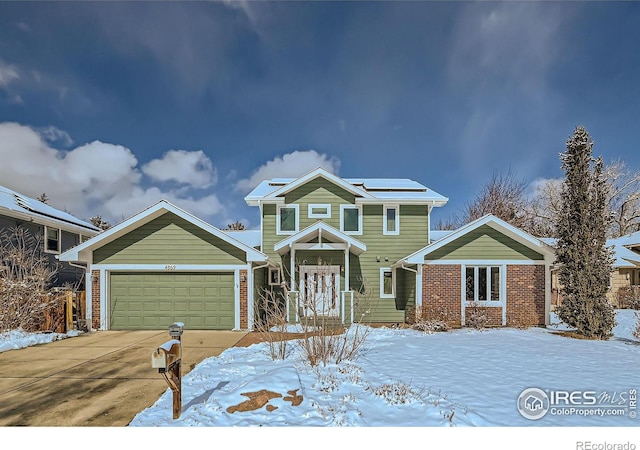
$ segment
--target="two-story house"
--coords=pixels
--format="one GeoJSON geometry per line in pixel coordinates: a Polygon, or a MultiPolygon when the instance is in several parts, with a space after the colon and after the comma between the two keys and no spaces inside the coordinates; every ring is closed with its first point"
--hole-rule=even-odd
{"type": "Polygon", "coordinates": [[[414,320],[416,309],[425,317],[438,317],[463,327],[472,313],[486,313],[489,325],[535,325],[548,323],[550,298],[549,266],[553,258],[552,249],[537,239],[490,215],[448,234],[429,230],[432,209],[446,204],[448,199],[414,180],[402,179],[344,179],[319,168],[299,178],[265,180],[244,198],[248,205],[259,208],[261,220],[259,231],[221,231],[164,200],[60,256],[61,260],[86,265],[89,280],[88,295],[92,300],[87,312],[95,329],[161,329],[178,320],[193,329],[252,329],[263,312],[260,301],[266,289],[288,293],[282,304],[289,322],[295,323],[314,313],[348,324],[355,322],[394,324],[414,320]]]}
{"type": "Polygon", "coordinates": [[[81,220],[66,212],[59,210],[37,200],[23,195],[4,186],[0,186],[0,233],[9,234],[14,227],[25,228],[38,244],[42,246],[41,250],[46,254],[50,264],[56,271],[55,277],[52,281],[53,288],[68,285],[79,287],[84,283],[84,270],[67,263],[59,263],[56,256],[98,234],[102,231],[90,223],[81,220]]]}

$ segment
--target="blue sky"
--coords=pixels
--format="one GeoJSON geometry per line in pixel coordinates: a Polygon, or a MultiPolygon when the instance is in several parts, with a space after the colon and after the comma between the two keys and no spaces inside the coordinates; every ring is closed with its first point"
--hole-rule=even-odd
{"type": "Polygon", "coordinates": [[[337,2],[51,2],[0,2],[0,184],[34,197],[46,191],[51,204],[83,218],[98,214],[117,222],[164,198],[219,227],[240,219],[250,227],[259,226],[259,212],[243,203],[246,191],[265,177],[302,175],[320,165],[344,177],[397,177],[417,180],[451,200],[433,216],[436,221],[457,213],[495,173],[511,171],[529,183],[562,176],[558,155],[577,125],[585,125],[595,142],[594,151],[608,162],[621,158],[631,169],[640,170],[638,135],[640,128],[640,2],[337,2]]]}

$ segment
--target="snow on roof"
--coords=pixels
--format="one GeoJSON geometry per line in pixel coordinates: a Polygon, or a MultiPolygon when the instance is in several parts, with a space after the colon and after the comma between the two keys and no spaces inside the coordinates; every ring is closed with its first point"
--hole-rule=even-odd
{"type": "MultiPolygon", "coordinates": [[[[344,181],[366,191],[369,194],[376,200],[397,201],[429,201],[446,202],[448,199],[440,194],[415,181],[410,179],[356,178],[345,178],[344,181]]],[[[249,203],[263,199],[277,190],[298,179],[296,178],[276,178],[263,181],[250,192],[244,199],[249,203]]]]}
{"type": "MultiPolygon", "coordinates": [[[[630,247],[640,246],[640,232],[637,232],[616,238],[609,239],[605,242],[607,247],[613,247],[613,268],[634,268],[640,266],[640,253],[634,251],[629,248],[630,247]]],[[[540,240],[553,247],[557,244],[558,239],[554,238],[541,238],[540,240]]]]}
{"type": "Polygon", "coordinates": [[[255,248],[260,247],[261,243],[261,230],[235,230],[237,231],[229,230],[222,230],[227,234],[238,241],[250,247],[255,248]]]}
{"type": "Polygon", "coordinates": [[[430,230],[429,235],[430,243],[435,242],[446,237],[456,231],[454,230],[430,230]]]}
{"type": "Polygon", "coordinates": [[[52,220],[56,222],[86,229],[87,231],[100,232],[101,230],[90,223],[79,219],[71,214],[59,210],[37,200],[21,194],[6,187],[0,185],[0,210],[9,211],[7,215],[12,215],[11,212],[30,215],[31,217],[52,220]]]}

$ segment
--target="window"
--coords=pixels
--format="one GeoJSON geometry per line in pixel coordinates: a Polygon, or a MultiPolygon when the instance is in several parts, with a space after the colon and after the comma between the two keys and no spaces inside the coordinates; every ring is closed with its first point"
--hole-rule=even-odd
{"type": "Polygon", "coordinates": [[[390,268],[380,268],[380,298],[395,298],[394,285],[395,287],[394,278],[394,271],[390,268]]]}
{"type": "Polygon", "coordinates": [[[331,204],[308,204],[308,218],[331,218],[331,204]]]}
{"type": "Polygon", "coordinates": [[[61,249],[60,244],[61,239],[60,238],[60,229],[51,227],[45,227],[45,251],[49,253],[60,253],[61,249]]]}
{"type": "Polygon", "coordinates": [[[347,234],[362,234],[362,216],[360,208],[356,206],[348,205],[341,205],[340,209],[341,221],[341,230],[347,234]]]}
{"type": "Polygon", "coordinates": [[[288,205],[284,206],[280,206],[278,209],[276,221],[277,229],[277,234],[290,234],[294,233],[298,231],[299,220],[298,213],[298,205],[288,205]]]}
{"type": "Polygon", "coordinates": [[[395,206],[384,206],[383,221],[383,235],[399,235],[399,207],[394,205],[395,206]]]}
{"type": "Polygon", "coordinates": [[[280,270],[277,268],[269,268],[268,276],[269,278],[269,285],[274,286],[280,286],[281,283],[280,278],[280,270]]]}
{"type": "Polygon", "coordinates": [[[498,266],[466,266],[465,271],[465,300],[469,302],[496,302],[501,301],[501,268],[498,266]]]}

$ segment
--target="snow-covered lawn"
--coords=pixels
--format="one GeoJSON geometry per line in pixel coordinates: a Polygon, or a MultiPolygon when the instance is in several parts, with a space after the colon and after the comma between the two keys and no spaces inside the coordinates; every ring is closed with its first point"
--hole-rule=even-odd
{"type": "MultiPolygon", "coordinates": [[[[176,437],[171,427],[195,427],[179,435],[180,447],[221,446],[229,439],[242,447],[281,448],[323,448],[337,444],[382,447],[395,446],[399,443],[421,448],[526,449],[640,449],[639,419],[633,418],[630,394],[640,389],[640,340],[634,337],[635,321],[633,311],[618,311],[614,338],[608,341],[579,340],[558,335],[555,331],[567,328],[561,324],[545,329],[495,329],[480,331],[465,329],[427,335],[413,330],[372,328],[360,357],[348,363],[313,369],[302,361],[296,343],[290,343],[290,357],[284,361],[271,361],[267,344],[259,344],[246,348],[231,348],[220,355],[203,361],[183,378],[183,411],[180,419],[172,420],[172,396],[168,389],[152,407],[140,412],[126,429],[46,429],[47,439],[60,440],[82,436],[99,449],[134,443],[142,445],[164,445],[176,437]],[[517,400],[522,391],[534,387],[548,392],[595,393],[598,404],[591,408],[576,407],[573,413],[563,415],[548,413],[539,420],[527,420],[518,411],[517,400]],[[242,394],[266,390],[279,394],[259,410],[229,413],[227,409],[248,399],[242,394]],[[623,415],[583,415],[595,411],[612,411],[619,408],[623,415]],[[302,396],[302,402],[295,407],[289,397],[302,396]],[[320,436],[316,427],[327,427],[320,436]],[[269,412],[266,405],[278,408],[269,412]]],[[[74,335],[14,333],[0,333],[0,351],[44,343],[74,335]]],[[[0,428],[0,437],[25,439],[21,429],[0,428]]]]}
{"type": "Polygon", "coordinates": [[[269,356],[268,344],[264,343],[245,348],[232,348],[215,357],[204,360],[183,378],[183,411],[180,419],[172,420],[172,394],[168,389],[154,405],[138,414],[131,423],[131,427],[181,426],[189,427],[270,426],[413,427],[487,427],[638,427],[640,423],[630,399],[639,388],[640,341],[631,334],[636,324],[633,311],[621,310],[617,313],[616,337],[608,341],[581,340],[558,335],[554,329],[531,328],[524,330],[503,328],[480,331],[464,329],[443,333],[427,334],[407,329],[374,328],[370,330],[364,349],[356,360],[338,365],[313,368],[303,362],[297,342],[290,342],[290,358],[274,362],[269,356]],[[538,387],[549,395],[559,391],[574,393],[573,402],[594,403],[589,408],[560,402],[539,420],[526,419],[518,412],[517,401],[522,390],[538,387]],[[282,396],[270,399],[266,405],[254,411],[230,413],[227,409],[249,399],[242,393],[270,391],[282,396]],[[303,397],[302,403],[294,407],[289,390],[303,397]]]}
{"type": "Polygon", "coordinates": [[[73,330],[65,334],[59,333],[30,333],[20,330],[13,330],[6,332],[0,332],[0,353],[5,351],[18,349],[36,345],[48,343],[67,338],[79,336],[80,332],[73,330]]]}

